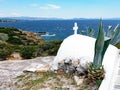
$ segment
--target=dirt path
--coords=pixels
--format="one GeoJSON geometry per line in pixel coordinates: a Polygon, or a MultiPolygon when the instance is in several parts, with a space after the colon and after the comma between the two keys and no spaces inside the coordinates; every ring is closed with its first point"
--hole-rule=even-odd
{"type": "Polygon", "coordinates": [[[28,60],[21,60],[7,61],[0,61],[0,90],[17,90],[16,86],[15,85],[15,80],[16,80],[15,78],[20,75],[22,74],[25,69],[30,67],[34,67],[36,65],[43,64],[47,65],[45,64],[51,64],[54,58],[54,56],[50,56],[46,57],[38,57],[34,59],[28,60]]]}

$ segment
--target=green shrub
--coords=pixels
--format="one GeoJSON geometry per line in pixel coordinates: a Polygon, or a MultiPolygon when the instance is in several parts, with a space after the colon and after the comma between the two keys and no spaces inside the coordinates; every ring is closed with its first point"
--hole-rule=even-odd
{"type": "Polygon", "coordinates": [[[11,44],[16,45],[38,45],[39,41],[38,43],[36,36],[32,33],[25,31],[20,30],[16,28],[9,28],[1,27],[0,29],[0,33],[3,33],[1,34],[0,35],[0,40],[3,40],[11,44]]]}
{"type": "Polygon", "coordinates": [[[10,38],[6,41],[9,43],[16,45],[22,45],[23,44],[22,40],[18,37],[8,37],[10,38]]]}
{"type": "Polygon", "coordinates": [[[21,52],[22,48],[22,46],[18,45],[11,45],[12,51],[15,52],[21,52]]]}
{"type": "Polygon", "coordinates": [[[40,45],[39,48],[39,55],[43,56],[52,55],[56,55],[61,43],[63,42],[60,40],[51,40],[53,41],[46,42],[40,45]]]}
{"type": "Polygon", "coordinates": [[[0,49],[0,61],[6,60],[8,56],[10,56],[12,52],[8,49],[0,49]]]}
{"type": "Polygon", "coordinates": [[[0,40],[4,41],[8,40],[8,34],[2,33],[0,33],[0,40]]]}
{"type": "Polygon", "coordinates": [[[17,34],[13,31],[18,29],[13,28],[0,28],[0,33],[4,33],[9,35],[7,36],[13,36],[17,34]]]}
{"type": "Polygon", "coordinates": [[[36,57],[37,57],[38,49],[38,47],[36,46],[22,46],[21,48],[21,52],[20,52],[22,57],[25,59],[30,59],[36,57]]]}
{"type": "Polygon", "coordinates": [[[6,60],[8,56],[10,56],[11,55],[13,51],[10,45],[9,45],[5,43],[0,43],[0,62],[2,60],[6,60]]]}

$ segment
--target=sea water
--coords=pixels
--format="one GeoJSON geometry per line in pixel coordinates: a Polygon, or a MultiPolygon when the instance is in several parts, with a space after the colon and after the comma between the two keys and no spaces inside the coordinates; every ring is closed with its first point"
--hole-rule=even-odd
{"type": "MultiPolygon", "coordinates": [[[[36,33],[37,32],[47,32],[51,34],[55,34],[55,36],[51,36],[41,37],[39,38],[43,38],[48,41],[48,40],[57,39],[62,40],[69,36],[70,35],[72,35],[74,31],[72,30],[73,28],[74,22],[77,22],[78,24],[79,30],[78,28],[78,33],[80,33],[80,30],[83,30],[83,33],[86,33],[86,28],[88,28],[88,27],[93,29],[95,30],[95,34],[94,37],[98,36],[97,35],[98,29],[99,31],[99,25],[100,21],[99,19],[95,19],[89,20],[91,19],[87,19],[83,20],[19,20],[16,22],[0,22],[0,27],[14,27],[19,29],[28,31],[36,33]]],[[[107,32],[108,26],[110,26],[110,24],[113,28],[114,30],[114,27],[118,24],[120,24],[120,20],[103,20],[103,26],[105,31],[107,32]]]]}

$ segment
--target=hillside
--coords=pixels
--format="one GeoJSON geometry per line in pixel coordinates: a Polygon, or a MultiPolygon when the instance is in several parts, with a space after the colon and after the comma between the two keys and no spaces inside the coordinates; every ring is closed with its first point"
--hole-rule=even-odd
{"type": "Polygon", "coordinates": [[[51,56],[56,55],[58,49],[62,41],[58,40],[54,40],[47,42],[44,41],[44,39],[37,38],[37,35],[34,33],[26,31],[20,30],[16,28],[10,28],[0,27],[0,61],[7,60],[12,60],[25,59],[29,59],[34,58],[40,56],[51,56]]]}
{"type": "Polygon", "coordinates": [[[20,30],[16,28],[10,28],[0,27],[0,40],[4,41],[11,44],[20,45],[36,45],[40,42],[38,42],[39,40],[35,34],[34,33],[21,30],[20,30]]]}

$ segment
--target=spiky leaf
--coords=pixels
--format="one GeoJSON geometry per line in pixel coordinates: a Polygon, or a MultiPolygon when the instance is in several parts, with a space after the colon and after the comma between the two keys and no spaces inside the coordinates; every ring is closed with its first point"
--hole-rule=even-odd
{"type": "Polygon", "coordinates": [[[102,54],[104,46],[104,32],[102,24],[102,21],[100,21],[100,23],[98,35],[97,39],[95,43],[95,51],[93,63],[93,67],[97,69],[98,68],[102,65],[102,54]]]}
{"type": "Polygon", "coordinates": [[[110,42],[113,46],[114,45],[118,42],[119,42],[120,38],[119,40],[120,36],[120,26],[118,24],[113,31],[111,38],[110,36],[111,40],[110,42]]]}
{"type": "Polygon", "coordinates": [[[89,35],[90,37],[94,37],[94,30],[92,29],[90,29],[89,35]]]}
{"type": "Polygon", "coordinates": [[[104,55],[110,43],[111,39],[109,38],[107,38],[106,40],[105,38],[104,45],[102,53],[102,61],[104,57],[104,55]]]}

